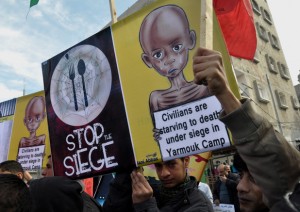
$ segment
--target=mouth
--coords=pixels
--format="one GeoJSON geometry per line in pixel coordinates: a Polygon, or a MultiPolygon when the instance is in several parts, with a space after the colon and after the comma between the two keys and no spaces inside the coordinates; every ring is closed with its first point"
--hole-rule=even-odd
{"type": "Polygon", "coordinates": [[[171,74],[177,70],[178,69],[172,69],[168,71],[168,74],[171,74]]]}
{"type": "Polygon", "coordinates": [[[163,185],[168,185],[173,183],[173,181],[171,180],[162,180],[163,185]]]}
{"type": "Polygon", "coordinates": [[[242,197],[239,198],[239,203],[242,204],[248,204],[252,201],[246,198],[242,198],[244,197],[240,198],[242,197]]]}

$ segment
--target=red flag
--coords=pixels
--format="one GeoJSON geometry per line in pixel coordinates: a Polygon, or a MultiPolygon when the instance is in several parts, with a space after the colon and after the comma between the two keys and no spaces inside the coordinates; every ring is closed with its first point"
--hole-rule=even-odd
{"type": "Polygon", "coordinates": [[[84,191],[92,197],[93,197],[93,178],[91,177],[92,178],[87,178],[83,180],[83,182],[85,186],[85,187],[84,191]]]}
{"type": "Polygon", "coordinates": [[[253,13],[251,5],[249,0],[214,0],[213,3],[214,9],[216,14],[226,42],[229,53],[233,56],[251,60],[253,60],[255,53],[257,44],[255,27],[253,19],[253,13]]]}

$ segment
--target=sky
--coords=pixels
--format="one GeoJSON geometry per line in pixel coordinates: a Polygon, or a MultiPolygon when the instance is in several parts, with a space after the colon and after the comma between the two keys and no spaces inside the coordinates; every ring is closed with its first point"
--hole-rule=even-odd
{"type": "MultiPolygon", "coordinates": [[[[0,9],[0,102],[19,97],[23,95],[23,90],[25,87],[25,94],[29,94],[43,90],[43,80],[41,66],[43,62],[96,33],[102,29],[111,19],[109,3],[109,0],[40,0],[38,4],[29,10],[29,4],[30,0],[1,0],[0,9]]],[[[283,1],[277,0],[268,0],[270,10],[287,63],[291,76],[294,85],[298,84],[297,77],[299,73],[300,65],[300,55],[297,54],[300,47],[300,29],[297,21],[300,20],[300,14],[298,10],[300,7],[300,1],[296,0],[283,1]]],[[[115,0],[116,11],[119,16],[137,0],[115,0]]]]}

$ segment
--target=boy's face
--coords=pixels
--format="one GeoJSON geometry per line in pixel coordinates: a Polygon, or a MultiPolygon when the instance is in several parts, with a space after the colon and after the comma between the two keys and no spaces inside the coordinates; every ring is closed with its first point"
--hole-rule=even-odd
{"type": "Polygon", "coordinates": [[[54,176],[52,164],[52,157],[49,157],[45,168],[43,169],[42,174],[43,177],[49,177],[54,176]]]}
{"type": "Polygon", "coordinates": [[[180,159],[176,159],[161,163],[156,163],[155,166],[158,177],[162,183],[164,187],[168,188],[172,188],[179,184],[183,183],[185,179],[186,175],[186,168],[188,167],[189,161],[189,157],[185,157],[184,160],[180,159]]]}
{"type": "Polygon", "coordinates": [[[24,120],[24,124],[25,124],[27,128],[30,133],[35,132],[39,127],[41,122],[44,118],[44,106],[42,102],[40,101],[35,101],[26,112],[24,120]]]}
{"type": "Polygon", "coordinates": [[[157,70],[159,74],[168,77],[175,77],[183,70],[187,63],[188,59],[188,51],[194,47],[195,43],[195,35],[193,31],[189,31],[187,22],[185,19],[185,17],[178,14],[171,10],[167,10],[157,16],[153,17],[154,18],[148,17],[149,21],[145,22],[145,26],[140,29],[145,31],[140,33],[142,34],[141,41],[143,47],[144,53],[142,57],[144,61],[148,67],[152,67],[157,70]]]}

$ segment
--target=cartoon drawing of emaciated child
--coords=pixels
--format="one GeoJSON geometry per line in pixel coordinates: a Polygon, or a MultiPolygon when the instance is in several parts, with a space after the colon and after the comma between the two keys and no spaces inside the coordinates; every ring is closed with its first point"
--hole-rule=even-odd
{"type": "Polygon", "coordinates": [[[167,5],[154,10],[147,15],[141,24],[139,38],[141,46],[143,50],[142,59],[149,68],[153,68],[161,75],[168,78],[171,85],[168,89],[162,90],[156,90],[151,92],[149,100],[150,113],[153,119],[153,112],[196,100],[210,95],[208,89],[203,85],[198,85],[193,82],[188,82],[185,78],[183,71],[188,61],[189,51],[195,47],[196,41],[196,32],[189,29],[189,23],[186,14],[180,7],[173,5],[167,5]]]}
{"type": "Polygon", "coordinates": [[[156,90],[151,93],[149,102],[151,113],[159,110],[164,109],[183,103],[202,98],[209,95],[208,89],[202,85],[198,85],[193,82],[186,81],[183,71],[188,61],[189,51],[195,47],[196,39],[195,31],[189,29],[189,23],[186,14],[180,7],[173,5],[168,5],[156,9],[146,16],[141,25],[139,37],[141,46],[144,52],[142,54],[142,59],[149,68],[153,68],[161,75],[168,78],[171,85],[168,89],[162,90],[156,90]]]}
{"type": "Polygon", "coordinates": [[[19,143],[19,147],[28,147],[40,145],[44,145],[45,143],[46,135],[43,134],[38,136],[37,137],[36,132],[39,127],[41,123],[44,119],[46,115],[45,110],[45,102],[44,97],[40,96],[34,96],[28,103],[25,110],[24,124],[29,132],[30,134],[28,138],[26,137],[22,137],[19,143]]]}

